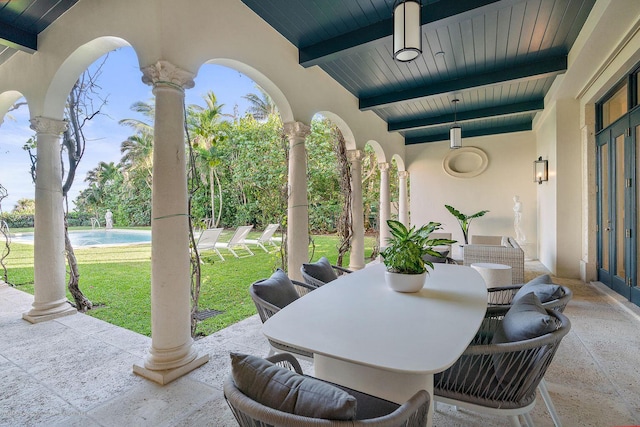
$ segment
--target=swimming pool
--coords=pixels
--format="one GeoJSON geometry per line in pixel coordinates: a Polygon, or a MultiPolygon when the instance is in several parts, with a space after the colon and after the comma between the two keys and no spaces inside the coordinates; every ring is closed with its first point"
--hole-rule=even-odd
{"type": "MultiPolygon", "coordinates": [[[[151,243],[151,231],[143,230],[129,230],[114,229],[110,230],[94,230],[70,231],[69,236],[73,247],[105,246],[103,245],[123,245],[147,243],[151,243]]],[[[12,242],[19,243],[33,244],[34,238],[32,233],[17,233],[15,237],[12,237],[12,242]]]]}

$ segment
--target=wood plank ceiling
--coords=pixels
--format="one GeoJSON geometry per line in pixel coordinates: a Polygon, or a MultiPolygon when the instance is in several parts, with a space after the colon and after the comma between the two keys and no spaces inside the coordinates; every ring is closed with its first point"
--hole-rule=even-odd
{"type": "Polygon", "coordinates": [[[79,0],[5,0],[0,2],[0,65],[19,50],[34,53],[37,49],[37,35],[75,4],[79,0]]]}
{"type": "Polygon", "coordinates": [[[392,11],[394,0],[241,0],[299,49],[299,62],[305,67],[319,66],[359,99],[360,109],[373,111],[388,123],[389,131],[400,132],[408,144],[448,140],[448,131],[454,119],[453,99],[458,97],[457,122],[462,126],[462,138],[527,130],[531,130],[534,116],[544,108],[544,97],[556,76],[566,71],[568,53],[596,1],[589,0],[422,0],[422,55],[410,63],[395,62],[392,57],[392,11]]]}
{"type": "MultiPolygon", "coordinates": [[[[464,137],[530,130],[534,115],[544,108],[544,97],[556,76],[566,71],[568,53],[596,0],[422,0],[422,32],[423,54],[409,64],[392,60],[392,11],[394,0],[241,0],[251,9],[299,49],[300,64],[306,67],[319,66],[359,99],[360,109],[373,111],[388,123],[389,130],[403,134],[406,144],[447,140],[454,113],[452,100],[458,97],[457,116],[464,137]]],[[[79,0],[0,0],[0,65],[18,50],[34,53],[37,49],[37,35],[79,0]]]]}

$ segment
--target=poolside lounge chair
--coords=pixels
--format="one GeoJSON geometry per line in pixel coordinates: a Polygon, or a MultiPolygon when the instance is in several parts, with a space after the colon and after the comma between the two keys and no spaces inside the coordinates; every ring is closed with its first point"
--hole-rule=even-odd
{"type": "Polygon", "coordinates": [[[263,249],[267,253],[269,252],[265,246],[265,244],[270,244],[275,247],[278,247],[274,240],[274,234],[278,229],[280,224],[269,224],[265,229],[262,234],[258,239],[245,239],[245,244],[251,244],[256,245],[263,249]]]}
{"type": "Polygon", "coordinates": [[[199,253],[209,250],[213,251],[224,261],[223,257],[219,251],[216,246],[218,238],[223,230],[222,228],[209,228],[202,231],[196,243],[196,246],[199,253]]]}
{"type": "Polygon", "coordinates": [[[235,256],[233,257],[239,258],[238,254],[233,249],[239,247],[246,250],[249,254],[253,256],[254,254],[245,243],[245,239],[247,235],[253,227],[253,225],[247,226],[239,226],[229,242],[216,242],[215,247],[219,249],[221,248],[229,251],[235,256]]]}

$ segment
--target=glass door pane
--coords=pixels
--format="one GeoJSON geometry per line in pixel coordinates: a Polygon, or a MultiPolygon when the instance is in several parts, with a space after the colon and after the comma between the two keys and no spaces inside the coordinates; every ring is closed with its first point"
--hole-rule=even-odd
{"type": "Polygon", "coordinates": [[[625,150],[625,137],[623,133],[615,138],[615,154],[616,158],[615,175],[615,222],[614,226],[615,234],[615,256],[616,264],[615,275],[624,281],[626,276],[625,263],[626,258],[625,243],[625,150]]]}
{"type": "MultiPolygon", "coordinates": [[[[600,216],[599,220],[600,240],[600,265],[601,269],[608,273],[610,269],[609,266],[610,250],[609,252],[610,243],[609,234],[611,226],[609,214],[609,144],[599,145],[599,164],[600,175],[599,196],[600,216]]],[[[603,277],[601,280],[605,280],[603,277]]]]}

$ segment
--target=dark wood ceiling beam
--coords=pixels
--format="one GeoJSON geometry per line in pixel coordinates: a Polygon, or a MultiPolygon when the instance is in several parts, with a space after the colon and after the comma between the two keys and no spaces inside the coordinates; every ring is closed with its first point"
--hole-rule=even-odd
{"type": "MultiPolygon", "coordinates": [[[[471,122],[496,117],[502,117],[516,115],[526,113],[533,113],[544,109],[544,99],[540,98],[535,100],[493,107],[458,112],[455,117],[458,122],[471,122]]],[[[439,126],[446,124],[451,124],[454,119],[454,113],[442,115],[409,120],[395,121],[388,122],[388,131],[402,131],[439,126]]]]}
{"type": "Polygon", "coordinates": [[[482,74],[474,75],[464,78],[438,82],[432,84],[400,91],[389,92],[370,97],[362,97],[359,101],[359,110],[369,110],[401,102],[412,101],[419,99],[476,88],[485,87],[501,84],[540,79],[564,73],[567,69],[567,56],[563,55],[534,61],[506,69],[482,74]]]}
{"type": "Polygon", "coordinates": [[[37,49],[37,34],[22,30],[16,27],[6,23],[0,23],[0,44],[11,48],[16,49],[30,53],[34,53],[37,49]]]}
{"type": "MultiPolygon", "coordinates": [[[[532,130],[532,124],[530,120],[528,123],[499,127],[491,127],[465,132],[464,127],[462,130],[463,148],[464,146],[464,138],[494,135],[497,134],[511,133],[523,131],[528,131],[532,130]]],[[[405,145],[408,145],[424,143],[445,141],[449,140],[449,133],[441,133],[427,136],[410,137],[405,138],[405,145]]]]}
{"type": "MultiPolygon", "coordinates": [[[[392,36],[393,26],[393,17],[390,18],[319,43],[299,48],[299,63],[306,68],[333,60],[339,56],[351,53],[364,48],[385,38],[392,36]]],[[[500,0],[456,0],[454,1],[443,1],[423,6],[423,12],[420,17],[422,26],[437,22],[495,3],[500,3],[500,0]]]]}

